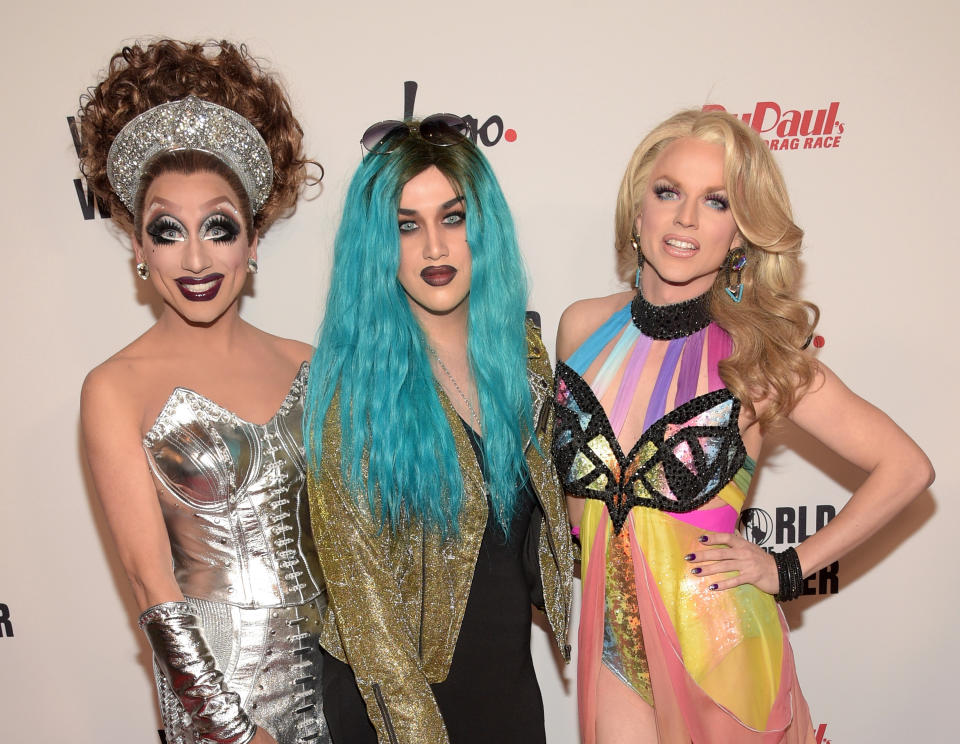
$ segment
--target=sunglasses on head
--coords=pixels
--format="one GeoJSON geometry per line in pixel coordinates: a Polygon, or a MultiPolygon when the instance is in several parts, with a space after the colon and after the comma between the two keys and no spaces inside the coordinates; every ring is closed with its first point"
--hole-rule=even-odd
{"type": "Polygon", "coordinates": [[[416,135],[430,144],[443,147],[461,144],[468,135],[469,128],[465,120],[459,116],[447,113],[438,113],[430,115],[419,121],[404,121],[392,120],[382,121],[372,125],[365,131],[361,139],[361,146],[372,154],[382,154],[392,152],[410,135],[416,135]]]}

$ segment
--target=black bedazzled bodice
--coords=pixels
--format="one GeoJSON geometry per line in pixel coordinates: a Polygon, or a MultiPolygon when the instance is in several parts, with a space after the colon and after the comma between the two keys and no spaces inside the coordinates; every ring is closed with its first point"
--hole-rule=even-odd
{"type": "Polygon", "coordinates": [[[555,404],[556,419],[553,454],[564,489],[572,495],[602,500],[606,504],[615,532],[619,533],[632,507],[643,506],[673,512],[689,512],[706,504],[730,481],[742,465],[746,456],[738,426],[740,402],[725,388],[696,397],[663,416],[647,429],[625,456],[605,412],[591,389],[574,370],[560,361],[556,371],[557,394],[555,404]]]}

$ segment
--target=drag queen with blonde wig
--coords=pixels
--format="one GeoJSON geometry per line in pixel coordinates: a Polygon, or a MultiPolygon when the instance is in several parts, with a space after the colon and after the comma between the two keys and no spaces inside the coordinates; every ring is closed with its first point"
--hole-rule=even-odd
{"type": "Polygon", "coordinates": [[[832,372],[806,353],[819,311],[796,296],[802,231],[794,224],[783,179],[767,147],[754,131],[727,113],[692,111],[670,117],[643,140],[628,164],[617,202],[616,237],[620,276],[636,288],[615,295],[576,302],[562,314],[557,340],[555,459],[582,548],[583,603],[579,636],[578,690],[582,739],[587,744],[728,744],[814,741],[809,712],[797,682],[786,624],[776,602],[795,598],[803,591],[803,578],[832,563],[871,535],[932,482],[933,470],[922,450],[883,413],[848,390],[832,372]],[[736,526],[766,430],[785,417],[870,474],[833,521],[797,547],[771,555],[737,535],[736,526]]]}
{"type": "Polygon", "coordinates": [[[564,500],[550,458],[551,368],[536,325],[525,319],[526,281],[509,210],[492,170],[458,118],[441,113],[417,122],[385,122],[370,128],[364,142],[370,150],[352,178],[336,240],[330,292],[311,372],[306,423],[313,525],[335,619],[324,626],[323,647],[333,656],[325,666],[324,691],[335,744],[544,743],[543,707],[530,652],[531,601],[544,608],[559,649],[569,658],[566,639],[573,561],[564,500]]]}
{"type": "Polygon", "coordinates": [[[93,189],[109,206],[113,221],[131,237],[138,278],[150,283],[163,302],[158,319],[145,333],[89,373],[82,389],[81,414],[85,446],[96,488],[141,614],[138,622],[151,644],[161,709],[169,744],[291,744],[329,741],[318,691],[321,663],[318,641],[325,596],[308,515],[301,422],[310,346],[267,334],[240,319],[238,300],[257,268],[259,241],[275,220],[292,210],[308,176],[300,127],[276,78],[265,72],[244,48],[227,42],[196,44],[164,40],[125,48],[113,56],[103,79],[81,101],[82,169],[93,189]]]}

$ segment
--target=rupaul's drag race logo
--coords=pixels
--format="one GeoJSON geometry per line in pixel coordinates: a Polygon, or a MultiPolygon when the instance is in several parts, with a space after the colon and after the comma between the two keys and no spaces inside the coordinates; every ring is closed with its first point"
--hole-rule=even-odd
{"type": "MultiPolygon", "coordinates": [[[[826,108],[812,109],[788,109],[773,101],[762,101],[756,103],[753,109],[745,113],[733,114],[760,134],[771,150],[811,150],[835,148],[840,146],[845,127],[844,123],[838,120],[839,102],[830,102],[826,108]]],[[[704,111],[713,110],[727,111],[723,105],[709,104],[703,107],[704,111]]]]}
{"type": "MultiPolygon", "coordinates": [[[[756,544],[768,552],[782,550],[785,545],[797,545],[831,521],[836,516],[836,508],[829,504],[821,504],[814,507],[803,506],[793,507],[781,506],[776,508],[773,515],[761,508],[748,508],[743,510],[739,522],[740,531],[744,538],[756,544]]],[[[803,595],[836,594],[839,589],[839,562],[835,561],[830,565],[811,575],[804,582],[803,595]]]]}

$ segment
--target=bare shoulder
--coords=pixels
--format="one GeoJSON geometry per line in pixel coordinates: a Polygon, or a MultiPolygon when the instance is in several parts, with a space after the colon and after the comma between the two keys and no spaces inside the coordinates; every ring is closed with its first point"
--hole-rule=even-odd
{"type": "Polygon", "coordinates": [[[605,321],[614,313],[630,302],[634,296],[634,290],[629,290],[602,297],[579,300],[565,309],[560,318],[557,335],[557,359],[565,360],[605,321]]]}
{"type": "Polygon", "coordinates": [[[105,428],[120,432],[137,432],[143,406],[142,393],[137,382],[140,378],[137,360],[120,352],[99,365],[88,373],[81,388],[80,410],[82,426],[88,437],[93,430],[105,428]]]}
{"type": "Polygon", "coordinates": [[[300,364],[311,359],[314,352],[314,347],[306,343],[292,339],[278,339],[280,343],[281,351],[296,363],[300,364]]]}
{"type": "Polygon", "coordinates": [[[293,339],[277,336],[251,326],[252,330],[257,334],[261,342],[270,352],[284,359],[289,363],[295,366],[299,366],[304,362],[310,360],[315,349],[309,344],[293,339]]]}

